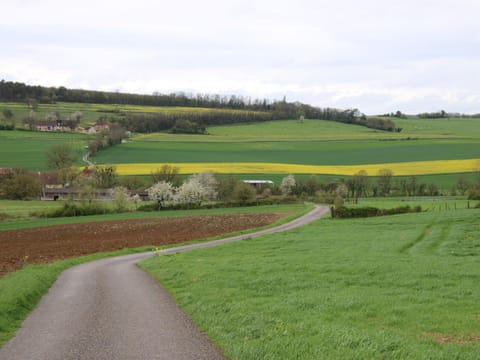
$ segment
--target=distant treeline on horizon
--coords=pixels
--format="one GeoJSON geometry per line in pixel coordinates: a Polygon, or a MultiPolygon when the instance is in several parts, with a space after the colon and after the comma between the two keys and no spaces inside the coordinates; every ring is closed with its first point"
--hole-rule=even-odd
{"type": "Polygon", "coordinates": [[[357,109],[346,109],[322,108],[298,102],[287,102],[285,98],[280,101],[273,101],[265,99],[252,99],[248,97],[233,95],[228,96],[222,95],[201,94],[191,95],[183,93],[160,94],[156,93],[149,95],[76,89],[69,89],[65,87],[47,87],[36,85],[28,85],[24,83],[0,80],[0,101],[25,102],[31,105],[46,103],[66,102],[83,103],[153,106],[164,106],[202,108],[221,109],[226,111],[212,113],[185,112],[178,114],[153,113],[131,116],[127,114],[120,122],[132,131],[150,132],[162,130],[175,126],[176,120],[187,120],[193,122],[193,128],[203,129],[206,125],[218,125],[245,122],[253,122],[273,120],[298,119],[314,119],[332,121],[363,126],[386,131],[401,131],[390,119],[369,119],[357,109]],[[140,130],[135,124],[143,123],[140,130]],[[243,112],[234,112],[228,110],[240,110],[243,112]]]}

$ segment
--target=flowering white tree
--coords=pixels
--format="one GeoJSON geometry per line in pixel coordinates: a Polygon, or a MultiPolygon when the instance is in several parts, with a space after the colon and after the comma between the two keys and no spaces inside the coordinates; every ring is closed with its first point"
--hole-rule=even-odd
{"type": "Polygon", "coordinates": [[[179,187],[175,196],[175,201],[184,204],[197,204],[204,200],[208,199],[208,191],[204,187],[198,180],[192,178],[184,183],[179,187]]]}
{"type": "Polygon", "coordinates": [[[148,195],[151,200],[157,201],[160,209],[167,201],[172,201],[174,198],[174,187],[169,183],[164,181],[160,181],[149,188],[147,190],[148,195]]]}
{"type": "Polygon", "coordinates": [[[281,190],[283,195],[288,195],[292,193],[292,191],[296,184],[295,178],[293,175],[289,175],[283,178],[280,186],[280,190],[281,190]]]}
{"type": "Polygon", "coordinates": [[[208,171],[205,171],[200,173],[192,175],[190,178],[190,181],[197,181],[203,188],[205,192],[206,200],[217,200],[217,190],[218,182],[213,173],[208,171]]]}

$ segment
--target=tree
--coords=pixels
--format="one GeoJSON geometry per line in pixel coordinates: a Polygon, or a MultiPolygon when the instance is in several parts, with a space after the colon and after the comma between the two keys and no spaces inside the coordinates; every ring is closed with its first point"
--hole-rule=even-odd
{"type": "Polygon", "coordinates": [[[182,184],[178,189],[175,197],[175,201],[179,203],[186,204],[200,204],[204,200],[208,199],[208,192],[204,187],[198,180],[194,179],[190,179],[190,180],[182,184]]]}
{"type": "Polygon", "coordinates": [[[67,143],[60,144],[54,145],[46,151],[46,155],[47,159],[46,163],[47,167],[54,170],[58,170],[71,167],[73,164],[79,160],[80,156],[79,152],[74,149],[73,146],[67,143]]]}
{"type": "Polygon", "coordinates": [[[93,170],[92,176],[94,184],[97,188],[110,188],[114,186],[116,182],[117,178],[116,167],[112,165],[96,165],[93,170]]]}
{"type": "Polygon", "coordinates": [[[377,174],[377,184],[379,188],[379,191],[382,196],[388,196],[390,193],[391,189],[391,185],[393,174],[392,170],[386,169],[380,169],[377,174]]]}
{"type": "Polygon", "coordinates": [[[162,181],[168,182],[169,183],[176,187],[180,186],[182,184],[182,180],[179,174],[180,169],[181,168],[166,164],[156,171],[151,173],[152,178],[155,183],[162,181]]]}
{"type": "Polygon", "coordinates": [[[242,182],[238,182],[235,186],[233,190],[233,199],[243,204],[254,201],[256,198],[256,190],[250,185],[242,182]]]}
{"type": "Polygon", "coordinates": [[[3,174],[0,178],[0,196],[6,199],[17,200],[23,200],[38,197],[40,196],[42,189],[41,183],[38,177],[23,170],[16,169],[3,174]]]}
{"type": "Polygon", "coordinates": [[[128,190],[132,190],[136,191],[143,190],[147,187],[146,182],[141,177],[137,176],[130,176],[126,177],[120,177],[117,181],[119,185],[124,187],[128,189],[128,190]]]}
{"type": "Polygon", "coordinates": [[[112,196],[112,200],[114,207],[117,212],[124,212],[128,210],[128,205],[130,197],[129,191],[126,188],[119,186],[110,190],[110,195],[112,196]]]}
{"type": "Polygon", "coordinates": [[[81,173],[81,172],[82,171],[77,168],[72,166],[73,167],[68,167],[60,169],[57,172],[59,178],[63,185],[67,186],[73,183],[77,180],[81,173]]]}
{"type": "Polygon", "coordinates": [[[305,183],[305,189],[308,195],[312,196],[315,195],[316,191],[320,189],[320,183],[317,177],[313,175],[311,175],[307,180],[305,183]]]}
{"type": "Polygon", "coordinates": [[[171,183],[164,181],[159,181],[151,187],[147,189],[148,197],[149,195],[150,200],[157,201],[159,209],[160,209],[164,206],[166,202],[174,200],[174,188],[171,183]]]}
{"type": "Polygon", "coordinates": [[[239,183],[239,180],[238,180],[232,176],[220,176],[222,177],[218,177],[217,194],[217,198],[222,201],[227,201],[231,199],[232,199],[234,191],[235,186],[239,183]]]}
{"type": "Polygon", "coordinates": [[[295,178],[293,175],[289,175],[285,177],[282,180],[280,187],[281,190],[283,195],[290,195],[292,192],[296,184],[295,178]]]}
{"type": "Polygon", "coordinates": [[[8,108],[4,108],[2,112],[4,118],[8,120],[14,117],[14,113],[8,108]]]}
{"type": "Polygon", "coordinates": [[[461,195],[465,195],[466,191],[469,189],[471,184],[470,183],[467,179],[463,177],[459,177],[458,179],[457,177],[456,187],[460,193],[461,195]]]}
{"type": "Polygon", "coordinates": [[[347,183],[350,185],[350,189],[354,198],[354,202],[358,204],[358,199],[366,193],[368,189],[369,183],[368,175],[366,171],[364,170],[360,170],[352,176],[347,183]]]}
{"type": "Polygon", "coordinates": [[[347,198],[348,194],[348,190],[347,186],[343,183],[340,183],[335,190],[335,194],[338,196],[339,196],[344,200],[347,198]]]}
{"type": "Polygon", "coordinates": [[[201,184],[205,191],[206,195],[206,200],[212,200],[210,201],[216,200],[217,196],[217,190],[218,182],[215,177],[213,173],[208,171],[205,171],[200,173],[192,175],[191,180],[197,181],[201,184]]]}

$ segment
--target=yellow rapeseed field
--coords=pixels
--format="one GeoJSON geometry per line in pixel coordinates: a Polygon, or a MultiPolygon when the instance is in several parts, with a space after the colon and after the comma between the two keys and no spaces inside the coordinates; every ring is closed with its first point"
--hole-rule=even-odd
{"type": "MultiPolygon", "coordinates": [[[[380,169],[390,169],[396,176],[407,175],[417,175],[461,173],[480,171],[480,159],[469,159],[467,160],[447,160],[425,161],[393,163],[354,165],[300,165],[296,164],[243,162],[235,163],[168,163],[171,165],[179,167],[181,174],[187,174],[198,173],[206,170],[218,173],[239,174],[314,174],[341,175],[352,175],[362,170],[366,171],[368,175],[375,176],[380,169]]],[[[159,169],[164,163],[139,163],[135,164],[116,164],[118,174],[123,175],[136,175],[149,174],[159,169]]]]}

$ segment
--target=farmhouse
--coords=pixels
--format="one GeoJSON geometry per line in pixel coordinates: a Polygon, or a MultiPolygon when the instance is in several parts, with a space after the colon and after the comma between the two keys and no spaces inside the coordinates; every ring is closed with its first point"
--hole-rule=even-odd
{"type": "Polygon", "coordinates": [[[62,121],[48,120],[42,120],[44,121],[39,120],[41,121],[36,121],[33,126],[35,130],[39,131],[50,132],[55,131],[68,132],[72,131],[72,128],[63,124],[62,121]]]}

